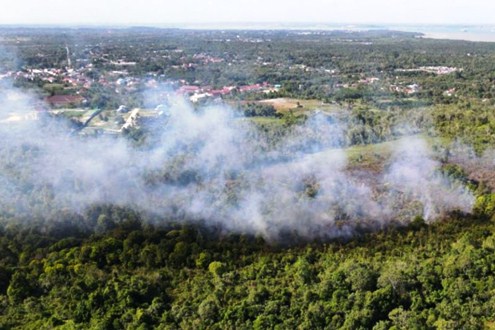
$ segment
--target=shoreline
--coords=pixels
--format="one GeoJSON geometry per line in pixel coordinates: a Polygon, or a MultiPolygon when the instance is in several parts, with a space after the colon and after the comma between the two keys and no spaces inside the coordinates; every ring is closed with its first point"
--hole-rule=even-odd
{"type": "Polygon", "coordinates": [[[445,33],[439,32],[423,32],[423,36],[420,37],[423,39],[432,39],[455,40],[459,40],[475,42],[495,42],[495,33],[481,33],[458,32],[443,32],[445,33]]]}

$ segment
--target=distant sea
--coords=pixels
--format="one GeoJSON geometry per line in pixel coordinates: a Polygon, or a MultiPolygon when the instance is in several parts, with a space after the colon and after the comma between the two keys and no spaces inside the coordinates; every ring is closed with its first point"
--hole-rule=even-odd
{"type": "Polygon", "coordinates": [[[471,26],[473,25],[434,25],[402,26],[391,26],[393,25],[387,27],[392,30],[423,33],[424,34],[423,38],[443,39],[460,40],[483,42],[495,42],[495,25],[471,26]]]}
{"type": "Polygon", "coordinates": [[[144,27],[188,29],[211,30],[284,30],[307,31],[336,31],[334,30],[346,31],[390,30],[421,33],[423,38],[443,39],[462,40],[484,42],[495,42],[495,25],[436,25],[420,24],[416,25],[412,24],[364,24],[308,23],[270,23],[231,22],[227,23],[185,23],[155,24],[103,25],[0,25],[0,28],[15,28],[20,27],[41,28],[45,27],[58,28],[101,28],[105,27],[116,28],[126,28],[134,26],[144,27]]]}
{"type": "Polygon", "coordinates": [[[184,24],[173,26],[176,27],[191,29],[204,29],[267,30],[342,30],[356,31],[377,30],[391,30],[422,33],[424,38],[445,39],[475,41],[486,42],[495,42],[495,25],[414,25],[380,24],[337,24],[315,23],[207,23],[203,24],[184,24]]]}

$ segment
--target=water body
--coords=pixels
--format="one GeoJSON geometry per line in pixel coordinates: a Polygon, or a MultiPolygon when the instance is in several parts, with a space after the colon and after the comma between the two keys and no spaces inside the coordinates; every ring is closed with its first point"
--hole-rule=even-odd
{"type": "MultiPolygon", "coordinates": [[[[257,22],[233,22],[229,23],[182,23],[151,25],[142,25],[147,27],[211,30],[282,30],[305,31],[365,31],[390,30],[421,33],[423,38],[462,40],[481,42],[495,42],[495,25],[422,25],[406,24],[402,25],[398,24],[354,24],[332,23],[317,22],[307,23],[291,23],[283,22],[279,23],[273,22],[274,23],[267,22],[263,23],[257,22]]],[[[41,26],[33,25],[0,25],[0,28],[33,27],[60,27],[83,28],[87,27],[96,28],[100,27],[125,28],[130,26],[83,25],[79,26],[63,25],[45,25],[41,26]]]]}
{"type": "Polygon", "coordinates": [[[495,25],[474,26],[470,25],[405,25],[403,26],[387,26],[387,28],[394,30],[410,32],[419,32],[423,34],[423,38],[462,40],[481,42],[495,42],[495,25]]]}
{"type": "Polygon", "coordinates": [[[495,25],[412,25],[374,24],[343,24],[321,23],[210,23],[204,24],[198,23],[196,24],[188,24],[169,26],[166,27],[176,27],[190,29],[206,29],[261,30],[295,30],[318,31],[332,31],[336,30],[353,31],[384,30],[391,30],[422,33],[424,38],[460,40],[483,42],[495,42],[495,25]]]}

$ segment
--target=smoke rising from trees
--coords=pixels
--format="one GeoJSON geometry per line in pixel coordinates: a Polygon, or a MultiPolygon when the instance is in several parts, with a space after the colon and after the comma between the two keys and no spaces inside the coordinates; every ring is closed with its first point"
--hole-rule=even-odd
{"type": "Polygon", "coordinates": [[[56,211],[63,210],[80,213],[93,204],[108,204],[130,207],[138,211],[156,215],[165,221],[172,220],[197,221],[218,226],[234,232],[256,234],[275,239],[288,232],[309,238],[325,238],[350,236],[358,230],[379,229],[391,224],[406,223],[418,215],[430,222],[452,210],[470,211],[474,201],[472,194],[466,189],[442,175],[425,142],[418,138],[403,139],[398,145],[384,173],[366,173],[373,178],[364,179],[347,170],[347,152],[342,148],[344,127],[339,121],[325,114],[315,113],[303,124],[290,127],[282,138],[273,141],[247,120],[237,117],[231,109],[219,106],[196,110],[180,100],[174,101],[166,112],[170,115],[155,128],[156,142],[145,147],[136,147],[123,137],[107,136],[87,137],[71,134],[69,123],[40,112],[34,120],[31,97],[5,85],[0,94],[1,110],[0,115],[0,208],[6,214],[47,218],[56,211]]]}

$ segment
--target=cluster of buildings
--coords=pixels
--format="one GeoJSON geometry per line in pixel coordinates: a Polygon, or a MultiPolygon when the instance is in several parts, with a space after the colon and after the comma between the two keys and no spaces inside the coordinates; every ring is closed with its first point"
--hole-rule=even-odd
{"type": "Polygon", "coordinates": [[[35,81],[38,80],[47,83],[61,83],[71,87],[78,87],[87,88],[91,87],[93,80],[86,75],[87,72],[93,70],[93,64],[89,64],[81,69],[66,69],[54,68],[34,69],[28,68],[24,70],[15,72],[13,70],[0,75],[0,79],[10,78],[11,79],[23,79],[31,81],[35,81]]]}
{"type": "Polygon", "coordinates": [[[235,93],[239,93],[260,92],[265,93],[276,92],[280,89],[281,85],[272,85],[266,82],[260,84],[245,85],[239,86],[225,86],[219,89],[215,89],[210,86],[205,86],[203,87],[191,85],[183,85],[177,89],[176,93],[187,97],[194,103],[196,103],[203,99],[213,97],[220,97],[235,93]]]}
{"type": "MultiPolygon", "coordinates": [[[[93,63],[89,63],[76,69],[70,68],[56,68],[34,69],[28,68],[18,71],[10,71],[0,74],[0,80],[9,79],[14,81],[21,80],[27,81],[44,88],[50,96],[44,98],[45,103],[53,107],[85,106],[89,101],[83,96],[87,95],[88,90],[96,84],[117,94],[121,94],[138,91],[143,88],[159,88],[163,83],[161,77],[133,77],[124,67],[117,70],[101,70],[94,68],[93,63]]],[[[168,81],[165,83],[177,85],[177,82],[172,82],[168,81]]]]}
{"type": "MultiPolygon", "coordinates": [[[[135,77],[129,71],[138,63],[124,59],[109,60],[107,54],[103,54],[100,59],[111,66],[104,70],[99,70],[88,59],[83,63],[78,59],[79,64],[78,68],[48,68],[43,69],[29,68],[16,72],[12,71],[0,74],[0,79],[23,79],[35,82],[41,87],[45,84],[59,84],[59,90],[45,98],[46,103],[54,107],[60,107],[78,105],[83,105],[88,102],[84,97],[94,84],[120,95],[152,89],[166,89],[185,96],[195,103],[207,98],[214,98],[226,96],[238,93],[247,93],[256,92],[263,93],[278,92],[281,86],[266,83],[237,86],[224,86],[220,88],[216,88],[209,86],[191,85],[185,81],[179,80],[170,81],[163,75],[152,74],[142,77],[135,77]]],[[[227,60],[204,53],[198,53],[191,56],[185,56],[183,50],[172,50],[168,56],[172,53],[180,53],[181,66],[187,67],[228,62],[227,60]]],[[[403,73],[416,72],[423,72],[438,75],[443,75],[463,71],[459,68],[444,66],[422,66],[417,68],[405,69],[396,69],[395,72],[403,73]]],[[[354,88],[364,85],[373,85],[381,80],[376,77],[363,77],[353,82],[338,82],[331,88],[354,88]]],[[[410,95],[419,92],[420,88],[417,84],[407,85],[394,84],[387,86],[382,86],[384,90],[410,95]]],[[[289,70],[296,70],[306,72],[317,72],[331,75],[333,77],[338,77],[339,73],[337,69],[312,68],[303,64],[295,64],[288,67],[289,70]]],[[[263,66],[272,64],[259,57],[257,63],[263,66]]],[[[445,94],[455,94],[452,90],[445,94]]]]}
{"type": "MultiPolygon", "coordinates": [[[[224,86],[220,88],[215,88],[210,86],[190,85],[185,80],[171,81],[162,76],[133,77],[124,67],[117,70],[99,71],[94,68],[93,64],[89,63],[77,69],[68,68],[64,69],[55,68],[47,69],[27,69],[16,72],[6,72],[0,76],[0,80],[8,78],[15,80],[22,79],[43,84],[55,84],[59,85],[56,93],[44,98],[45,103],[53,108],[80,106],[88,105],[88,101],[84,96],[89,89],[96,83],[118,94],[130,93],[145,89],[151,90],[160,89],[171,91],[188,98],[195,103],[203,99],[221,97],[237,93],[244,93],[257,92],[264,93],[275,92],[280,89],[280,85],[272,85],[268,83],[234,86],[224,86]]],[[[195,58],[210,63],[216,63],[224,60],[198,53],[195,58]]]]}
{"type": "Polygon", "coordinates": [[[454,67],[440,66],[421,66],[421,67],[409,69],[397,69],[394,71],[399,72],[422,72],[440,75],[450,74],[456,72],[460,72],[463,70],[462,69],[454,67]]]}
{"type": "Polygon", "coordinates": [[[380,81],[380,78],[376,77],[365,77],[360,79],[356,82],[350,83],[342,83],[340,82],[335,84],[334,86],[336,89],[349,88],[356,88],[360,86],[361,85],[371,85],[376,83],[380,81]]]}
{"type": "Polygon", "coordinates": [[[420,90],[420,86],[417,84],[411,84],[409,85],[404,85],[406,86],[400,85],[390,85],[389,90],[392,92],[404,94],[411,95],[418,93],[420,90]]]}

